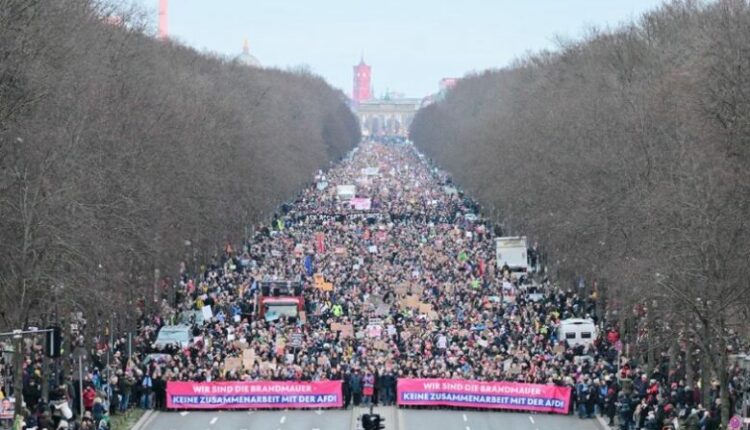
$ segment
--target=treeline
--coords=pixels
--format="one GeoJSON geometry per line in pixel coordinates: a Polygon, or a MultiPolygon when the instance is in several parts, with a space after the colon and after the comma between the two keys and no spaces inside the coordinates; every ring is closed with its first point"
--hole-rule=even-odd
{"type": "Polygon", "coordinates": [[[103,330],[103,321],[133,321],[139,303],[153,304],[155,278],[178,273],[180,260],[204,264],[230,241],[236,245],[254,224],[268,218],[276,206],[312,181],[314,173],[348,152],[360,140],[358,123],[346,104],[345,96],[316,76],[247,67],[235,61],[205,55],[176,43],[157,40],[144,34],[145,20],[137,10],[117,10],[95,0],[0,0],[0,326],[11,329],[50,322],[56,308],[62,317],[71,311],[82,311],[91,324],[103,330]]]}
{"type": "Polygon", "coordinates": [[[549,269],[573,289],[575,279],[582,275],[590,292],[594,283],[609,320],[621,324],[630,353],[651,369],[661,364],[660,352],[668,353],[670,369],[694,382],[696,366],[700,366],[706,396],[714,378],[721,383],[726,407],[728,355],[737,350],[737,333],[746,336],[750,283],[750,38],[750,8],[745,0],[727,0],[709,4],[693,1],[677,1],[663,5],[628,25],[609,31],[592,30],[584,40],[564,43],[554,52],[544,52],[519,60],[513,66],[465,78],[443,100],[418,112],[410,134],[421,150],[452,172],[455,180],[480,199],[486,212],[504,225],[506,234],[525,234],[540,242],[552,258],[549,269]]]}

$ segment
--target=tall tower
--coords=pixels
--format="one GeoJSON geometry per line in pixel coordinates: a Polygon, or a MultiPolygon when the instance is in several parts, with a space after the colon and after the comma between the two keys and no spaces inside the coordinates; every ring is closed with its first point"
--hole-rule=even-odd
{"type": "Polygon", "coordinates": [[[353,67],[353,90],[352,99],[355,104],[372,99],[371,88],[371,67],[364,62],[363,57],[359,64],[353,67]]]}
{"type": "Polygon", "coordinates": [[[158,23],[158,39],[164,40],[168,38],[168,0],[159,0],[158,23]]]}

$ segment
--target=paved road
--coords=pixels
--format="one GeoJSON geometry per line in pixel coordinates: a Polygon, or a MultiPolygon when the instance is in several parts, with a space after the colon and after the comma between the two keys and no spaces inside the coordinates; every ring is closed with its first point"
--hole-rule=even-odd
{"type": "Polygon", "coordinates": [[[214,412],[203,411],[199,412],[163,412],[155,414],[141,430],[302,430],[349,430],[352,424],[352,411],[334,410],[330,411],[256,411],[250,412],[246,411],[228,412],[224,411],[214,412]]]}
{"type": "Polygon", "coordinates": [[[595,419],[580,420],[574,417],[556,415],[501,412],[476,412],[417,410],[404,409],[399,411],[400,417],[400,425],[399,430],[417,430],[421,429],[432,430],[565,430],[602,430],[595,419]]]}
{"type": "MultiPolygon", "coordinates": [[[[365,411],[361,409],[354,411],[331,410],[323,411],[291,411],[183,412],[164,412],[155,414],[141,430],[357,430],[356,416],[365,411]]],[[[386,423],[386,430],[563,430],[602,430],[595,419],[581,420],[574,417],[539,414],[496,412],[474,412],[422,410],[380,408],[376,412],[388,417],[386,423]]]]}

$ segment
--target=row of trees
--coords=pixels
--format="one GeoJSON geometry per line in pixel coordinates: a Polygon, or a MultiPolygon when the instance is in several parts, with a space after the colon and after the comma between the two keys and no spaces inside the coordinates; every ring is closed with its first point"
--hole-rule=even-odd
{"type": "Polygon", "coordinates": [[[342,93],[329,87],[321,78],[305,73],[253,68],[234,61],[200,53],[179,44],[148,37],[144,17],[136,10],[121,10],[96,0],[0,0],[0,262],[0,327],[13,328],[44,324],[52,318],[54,299],[61,312],[82,311],[94,328],[117,314],[120,321],[132,313],[136,300],[153,297],[154,273],[176,274],[181,260],[204,261],[228,242],[238,243],[252,225],[268,217],[275,207],[311,181],[314,173],[350,150],[359,141],[359,127],[342,93]]]}
{"type": "Polygon", "coordinates": [[[671,356],[672,369],[692,381],[695,364],[701,364],[704,391],[714,377],[722,385],[724,423],[729,415],[727,393],[729,355],[737,348],[735,334],[747,328],[750,254],[750,8],[746,0],[723,0],[708,4],[695,1],[674,1],[640,17],[636,22],[610,31],[591,30],[582,41],[560,42],[559,50],[531,55],[506,68],[464,78],[445,100],[419,111],[410,132],[419,148],[445,167],[512,233],[529,233],[545,245],[563,279],[581,275],[598,283],[610,317],[632,328],[626,337],[652,369],[662,352],[671,356]],[[628,325],[635,307],[645,319],[628,325]]]}

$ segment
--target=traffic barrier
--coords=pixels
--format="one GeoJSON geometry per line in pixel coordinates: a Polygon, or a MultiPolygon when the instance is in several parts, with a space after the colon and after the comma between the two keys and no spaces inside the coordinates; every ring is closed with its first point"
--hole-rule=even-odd
{"type": "Polygon", "coordinates": [[[484,382],[456,379],[398,379],[397,386],[398,398],[397,402],[399,406],[446,406],[485,409],[518,410],[567,414],[570,400],[571,388],[561,386],[504,382],[484,382]]]}
{"type": "Polygon", "coordinates": [[[172,409],[272,409],[299,408],[337,408],[343,406],[342,381],[325,381],[307,382],[285,381],[230,381],[208,382],[192,382],[168,381],[167,386],[167,408],[172,409]]]}

